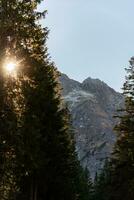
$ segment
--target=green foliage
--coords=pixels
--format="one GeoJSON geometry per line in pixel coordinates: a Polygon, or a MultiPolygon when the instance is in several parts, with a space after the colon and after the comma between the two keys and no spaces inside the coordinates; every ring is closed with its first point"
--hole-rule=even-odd
{"type": "Polygon", "coordinates": [[[1,166],[1,180],[0,184],[1,200],[7,199],[12,200],[89,200],[91,187],[91,182],[83,172],[77,160],[72,132],[70,129],[70,124],[68,112],[62,101],[60,91],[60,85],[58,81],[59,73],[54,65],[50,60],[47,52],[46,41],[48,33],[47,28],[43,28],[38,23],[40,18],[45,16],[46,10],[42,13],[36,11],[37,6],[41,1],[34,0],[30,1],[24,0],[0,0],[0,41],[1,65],[2,83],[0,86],[0,90],[2,97],[0,100],[0,124],[1,166]],[[3,62],[6,57],[17,60],[18,64],[17,76],[12,77],[12,75],[6,76],[3,70],[3,62]]]}
{"type": "Polygon", "coordinates": [[[78,199],[83,200],[93,200],[93,197],[94,191],[92,179],[90,178],[90,174],[87,168],[84,171],[81,166],[77,167],[79,168],[78,175],[77,174],[78,179],[76,183],[77,183],[76,185],[77,189],[79,192],[79,194],[78,199]]]}
{"type": "Polygon", "coordinates": [[[125,97],[125,109],[122,109],[123,114],[119,116],[120,120],[120,123],[116,125],[115,129],[118,133],[117,137],[118,137],[115,147],[114,152],[114,160],[113,158],[115,172],[113,180],[113,191],[115,191],[115,197],[112,199],[117,199],[117,197],[120,199],[130,199],[130,200],[134,198],[134,177],[134,126],[134,58],[131,58],[130,63],[130,65],[128,69],[126,69],[128,76],[126,77],[126,81],[123,88],[125,97]]]}
{"type": "Polygon", "coordinates": [[[109,160],[106,160],[105,163],[104,167],[100,174],[98,175],[97,173],[96,175],[94,183],[94,200],[109,200],[111,196],[111,192],[112,178],[113,173],[112,164],[109,160]]]}
{"type": "Polygon", "coordinates": [[[133,200],[134,198],[134,58],[131,58],[129,68],[125,70],[127,70],[128,74],[126,78],[126,82],[124,83],[123,92],[125,96],[125,105],[124,109],[119,110],[119,115],[117,116],[119,119],[119,123],[115,126],[115,130],[117,133],[117,141],[114,148],[113,155],[111,159],[109,167],[104,169],[102,173],[97,181],[96,188],[96,192],[97,198],[95,199],[104,200],[127,200],[125,199],[133,200]]]}

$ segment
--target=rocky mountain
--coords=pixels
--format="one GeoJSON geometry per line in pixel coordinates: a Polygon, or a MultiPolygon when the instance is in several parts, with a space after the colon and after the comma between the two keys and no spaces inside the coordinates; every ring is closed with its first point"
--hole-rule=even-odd
{"type": "Polygon", "coordinates": [[[109,157],[116,139],[116,134],[112,131],[115,123],[115,119],[112,117],[115,115],[118,108],[122,107],[123,103],[123,96],[115,91],[106,84],[100,80],[96,79],[88,78],[81,83],[77,81],[71,79],[63,73],[60,79],[63,89],[63,96],[69,108],[72,115],[72,119],[75,132],[76,147],[81,164],[89,169],[93,179],[96,173],[96,172],[102,169],[105,159],[109,157]]]}

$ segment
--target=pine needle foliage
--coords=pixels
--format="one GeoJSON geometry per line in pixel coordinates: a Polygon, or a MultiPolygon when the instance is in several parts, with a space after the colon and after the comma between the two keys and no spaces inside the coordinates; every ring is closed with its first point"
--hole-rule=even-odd
{"type": "MultiPolygon", "coordinates": [[[[117,116],[116,116],[119,120],[117,124],[114,129],[116,131],[117,135],[117,139],[116,143],[114,147],[112,158],[111,158],[109,163],[109,167],[104,169],[102,173],[97,182],[98,186],[97,188],[98,194],[102,193],[101,194],[102,200],[120,200],[118,199],[127,200],[125,199],[133,200],[134,198],[134,58],[133,56],[130,60],[130,64],[128,68],[126,69],[127,73],[126,80],[123,87],[123,93],[125,97],[125,103],[124,108],[119,110],[117,116]]],[[[97,199],[101,198],[98,195],[97,199]]]]}
{"type": "Polygon", "coordinates": [[[114,170],[115,172],[113,180],[113,188],[115,195],[116,196],[112,199],[128,199],[132,200],[134,197],[134,58],[132,57],[129,62],[130,64],[128,68],[125,70],[127,71],[126,82],[124,83],[123,92],[125,96],[125,107],[126,108],[122,109],[122,114],[117,117],[120,119],[120,123],[115,126],[115,130],[117,133],[117,141],[114,150],[114,158],[113,156],[114,170]]]}
{"type": "MultiPolygon", "coordinates": [[[[72,129],[71,131],[68,111],[63,102],[61,96],[61,87],[58,81],[59,77],[59,73],[56,68],[53,62],[50,61],[46,45],[46,41],[48,36],[48,29],[43,27],[39,24],[39,20],[45,17],[46,11],[42,12],[37,12],[37,7],[41,0],[0,0],[0,56],[2,78],[0,80],[0,91],[2,98],[0,98],[0,124],[1,166],[1,180],[0,184],[1,200],[61,200],[78,200],[82,199],[80,191],[86,187],[86,179],[80,179],[80,166],[76,155],[72,129]],[[9,76],[5,77],[3,69],[3,62],[6,57],[17,60],[18,64],[17,73],[15,77],[9,76]]],[[[84,200],[89,200],[87,196],[84,200]]]]}

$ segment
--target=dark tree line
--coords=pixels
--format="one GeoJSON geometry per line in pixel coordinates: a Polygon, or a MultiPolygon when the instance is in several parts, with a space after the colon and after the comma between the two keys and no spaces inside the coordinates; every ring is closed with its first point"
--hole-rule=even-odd
{"type": "Polygon", "coordinates": [[[126,70],[127,72],[126,81],[124,84],[123,89],[123,93],[125,96],[125,104],[124,108],[118,111],[119,115],[115,117],[119,118],[119,122],[114,128],[117,133],[117,141],[114,147],[112,158],[108,161],[107,161],[105,166],[102,172],[97,178],[95,185],[95,200],[133,200],[134,198],[134,58],[132,57],[130,61],[130,65],[129,66],[126,70]]]}
{"type": "Polygon", "coordinates": [[[61,88],[58,81],[59,77],[59,73],[56,68],[53,62],[50,61],[47,49],[46,42],[48,35],[48,29],[40,27],[39,20],[45,17],[46,11],[42,12],[37,12],[37,7],[41,0],[0,0],[0,199],[3,200],[91,200],[91,181],[81,167],[77,159],[74,142],[68,111],[61,98],[61,88]],[[5,61],[15,60],[16,64],[16,75],[6,73],[4,67],[5,61]]]}
{"type": "Polygon", "coordinates": [[[39,24],[39,20],[45,17],[46,11],[42,12],[37,12],[37,7],[41,0],[0,0],[0,199],[3,200],[101,200],[134,200],[134,58],[131,58],[129,68],[126,69],[128,74],[123,88],[123,92],[125,96],[125,107],[119,111],[119,122],[115,128],[117,135],[117,141],[114,148],[112,158],[106,161],[103,171],[95,177],[94,187],[89,175],[87,169],[83,170],[77,158],[73,134],[71,126],[69,113],[61,97],[61,87],[59,83],[59,73],[54,64],[49,57],[46,42],[48,35],[48,29],[43,27],[39,24]],[[15,74],[7,73],[4,65],[12,60],[16,63],[16,69],[15,74]]]}

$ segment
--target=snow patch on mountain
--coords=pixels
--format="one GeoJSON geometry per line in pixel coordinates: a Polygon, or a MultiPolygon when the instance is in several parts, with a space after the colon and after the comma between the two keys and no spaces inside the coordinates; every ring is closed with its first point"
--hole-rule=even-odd
{"type": "Polygon", "coordinates": [[[116,109],[122,108],[124,100],[123,96],[115,91],[106,84],[100,80],[96,79],[88,78],[81,83],[72,79],[69,79],[69,77],[63,74],[60,79],[63,89],[62,94],[69,109],[71,114],[72,124],[74,128],[75,134],[75,138],[76,150],[78,153],[78,157],[83,167],[89,169],[92,178],[94,179],[96,172],[100,172],[103,167],[106,158],[110,157],[114,143],[115,143],[116,139],[115,133],[113,133],[113,128],[117,120],[112,117],[116,115],[116,109]]]}
{"type": "Polygon", "coordinates": [[[64,97],[65,100],[68,104],[69,102],[70,107],[73,107],[77,104],[84,100],[89,100],[93,101],[95,98],[93,94],[82,90],[78,90],[74,89],[74,90],[70,92],[65,96],[64,97]]]}

